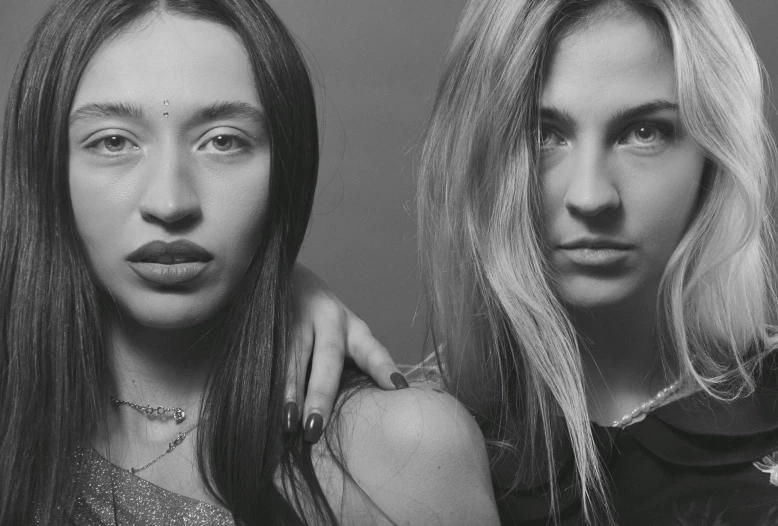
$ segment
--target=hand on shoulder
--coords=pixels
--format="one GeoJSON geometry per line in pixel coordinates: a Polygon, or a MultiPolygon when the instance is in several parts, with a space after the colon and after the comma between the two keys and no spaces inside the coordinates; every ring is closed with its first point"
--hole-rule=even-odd
{"type": "Polygon", "coordinates": [[[347,399],[328,433],[332,452],[323,439],[316,447],[314,461],[319,479],[330,503],[343,524],[403,524],[480,525],[499,524],[493,492],[484,439],[474,419],[456,399],[430,385],[419,384],[397,391],[383,391],[372,388],[357,391],[347,399]],[[334,459],[339,459],[345,467],[346,475],[334,459]]]}

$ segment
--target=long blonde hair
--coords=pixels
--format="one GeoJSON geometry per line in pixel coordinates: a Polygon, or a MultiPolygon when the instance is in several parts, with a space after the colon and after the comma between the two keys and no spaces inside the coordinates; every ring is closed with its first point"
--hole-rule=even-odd
{"type": "MultiPolygon", "coordinates": [[[[554,441],[566,435],[573,449],[584,516],[611,522],[606,484],[590,428],[580,347],[574,326],[553,291],[539,232],[540,205],[536,161],[539,100],[546,64],[559,39],[594,10],[608,4],[630,8],[656,25],[674,52],[682,124],[707,155],[703,194],[694,218],[666,267],[657,302],[663,357],[679,365],[682,378],[723,399],[743,395],[753,390],[757,351],[772,345],[766,328],[775,304],[768,256],[771,233],[768,191],[773,184],[774,148],[764,114],[765,75],[745,28],[728,0],[470,0],[461,17],[443,69],[422,150],[418,186],[419,241],[435,348],[443,344],[439,358],[447,386],[480,419],[494,459],[507,452],[520,458],[514,488],[545,471],[548,482],[555,488],[554,441]]],[[[551,499],[551,514],[558,518],[557,497],[551,499]]]]}

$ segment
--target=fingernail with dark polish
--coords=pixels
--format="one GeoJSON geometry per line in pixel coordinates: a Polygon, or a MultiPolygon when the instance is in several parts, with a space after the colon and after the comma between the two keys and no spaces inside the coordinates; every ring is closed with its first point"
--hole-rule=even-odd
{"type": "Polygon", "coordinates": [[[408,388],[409,386],[404,376],[397,372],[395,372],[390,375],[390,379],[396,390],[408,388]]]}
{"type": "Polygon", "coordinates": [[[306,442],[317,443],[321,436],[323,425],[323,419],[321,415],[317,413],[311,413],[308,418],[305,424],[304,438],[306,442]]]}
{"type": "Polygon", "coordinates": [[[289,402],[284,406],[283,423],[282,425],[284,433],[293,433],[297,431],[299,419],[299,410],[297,404],[294,402],[289,402]]]}

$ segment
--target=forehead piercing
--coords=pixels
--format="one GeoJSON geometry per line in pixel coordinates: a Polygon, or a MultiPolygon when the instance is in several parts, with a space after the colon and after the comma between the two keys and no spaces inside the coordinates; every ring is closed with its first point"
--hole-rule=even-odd
{"type": "MultiPolygon", "coordinates": [[[[163,111],[163,116],[166,118],[170,117],[169,116],[169,112],[165,111],[164,113],[163,111]]],[[[169,106],[169,102],[168,100],[164,100],[164,104],[165,106],[169,106]]]]}

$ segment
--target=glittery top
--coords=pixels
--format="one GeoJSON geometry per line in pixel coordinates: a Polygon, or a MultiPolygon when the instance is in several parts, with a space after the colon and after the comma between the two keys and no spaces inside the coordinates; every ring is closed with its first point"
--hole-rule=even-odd
{"type": "Polygon", "coordinates": [[[230,513],[218,507],[169,491],[136,476],[112,464],[91,448],[84,448],[85,465],[89,471],[87,479],[77,500],[70,524],[81,526],[105,525],[118,526],[147,526],[168,525],[205,526],[234,526],[234,522],[230,513]]]}

